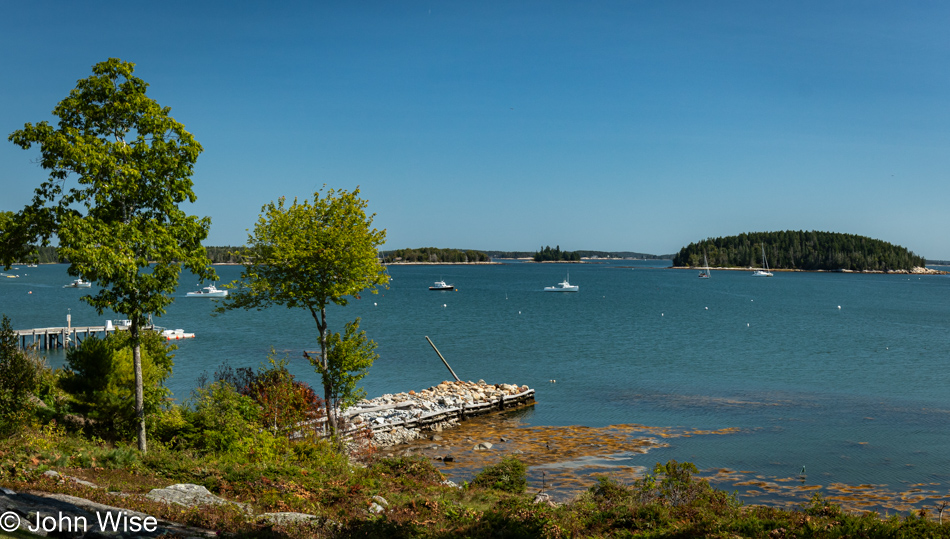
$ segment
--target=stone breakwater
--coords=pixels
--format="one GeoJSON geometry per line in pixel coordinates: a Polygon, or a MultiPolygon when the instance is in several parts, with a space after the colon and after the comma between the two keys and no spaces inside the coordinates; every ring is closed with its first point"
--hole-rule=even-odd
{"type": "Polygon", "coordinates": [[[424,436],[426,431],[439,432],[446,428],[450,428],[469,417],[534,403],[534,390],[524,385],[504,384],[488,384],[480,380],[476,382],[446,381],[424,390],[385,395],[369,400],[363,400],[345,413],[353,429],[370,429],[373,433],[373,442],[378,446],[387,446],[407,442],[424,436]]]}

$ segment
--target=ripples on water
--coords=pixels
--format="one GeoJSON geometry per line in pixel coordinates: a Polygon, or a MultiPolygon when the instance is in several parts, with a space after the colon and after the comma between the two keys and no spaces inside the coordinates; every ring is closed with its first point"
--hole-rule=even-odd
{"type": "MultiPolygon", "coordinates": [[[[947,449],[950,423],[950,371],[945,365],[950,344],[950,277],[777,272],[772,279],[754,279],[744,272],[714,271],[711,280],[697,280],[695,271],[657,269],[656,264],[628,261],[621,263],[566,265],[516,263],[490,266],[392,266],[390,288],[330,311],[332,325],[339,331],[344,321],[361,315],[366,333],[378,342],[380,358],[363,384],[371,396],[433,386],[450,376],[423,337],[430,336],[461,378],[530,385],[537,390],[537,406],[508,429],[557,429],[578,425],[588,438],[610,438],[615,425],[648,425],[650,429],[725,433],[680,435],[663,439],[664,446],[605,454],[592,445],[562,465],[566,469],[596,468],[623,474],[672,458],[692,461],[727,489],[738,489],[744,500],[790,503],[807,499],[816,486],[856,506],[873,499],[871,507],[901,510],[910,504],[925,505],[946,494],[950,478],[947,449]],[[543,293],[540,289],[562,281],[566,272],[581,291],[575,294],[543,293]],[[458,292],[430,292],[426,288],[440,278],[457,286],[458,292]],[[808,470],[805,484],[797,478],[803,465],[808,470]]],[[[315,386],[318,378],[300,352],[317,348],[315,325],[307,312],[280,308],[211,316],[214,300],[183,297],[198,284],[183,276],[178,298],[158,324],[197,333],[198,339],[180,342],[171,388],[180,401],[187,398],[199,373],[212,372],[226,359],[233,367],[262,365],[272,347],[291,358],[294,373],[315,386]]],[[[21,278],[0,280],[0,310],[12,318],[15,328],[63,325],[68,308],[75,325],[100,325],[104,320],[77,299],[84,291],[62,288],[70,279],[61,265],[17,270],[21,278]]],[[[237,277],[241,268],[218,266],[223,282],[237,277]]],[[[559,463],[539,462],[531,474],[550,473],[559,463]]],[[[62,354],[53,353],[51,363],[62,363],[62,354]]]]}

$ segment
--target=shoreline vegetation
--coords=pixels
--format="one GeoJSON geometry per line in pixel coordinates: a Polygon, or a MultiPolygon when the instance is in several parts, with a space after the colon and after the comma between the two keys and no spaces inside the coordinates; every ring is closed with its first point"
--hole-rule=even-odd
{"type": "MultiPolygon", "coordinates": [[[[770,271],[786,273],[798,272],[817,273],[871,274],[918,275],[945,275],[950,274],[950,272],[931,268],[917,266],[907,270],[865,270],[859,271],[842,269],[838,270],[814,269],[816,270],[798,269],[782,269],[770,268],[770,271]]],[[[754,271],[759,268],[749,267],[710,267],[710,271],[730,271],[749,272],[754,271]]],[[[683,270],[704,270],[705,266],[672,266],[668,269],[683,270]]]]}

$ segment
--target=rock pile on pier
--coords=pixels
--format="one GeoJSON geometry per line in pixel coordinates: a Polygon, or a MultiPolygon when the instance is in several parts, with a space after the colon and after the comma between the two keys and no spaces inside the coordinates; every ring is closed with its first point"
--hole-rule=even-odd
{"type": "Polygon", "coordinates": [[[421,437],[422,428],[438,432],[457,424],[459,418],[451,416],[451,412],[475,407],[484,409],[486,405],[494,404],[531,391],[527,386],[510,384],[488,384],[481,379],[477,383],[460,381],[456,382],[445,381],[436,386],[419,391],[411,391],[395,394],[386,394],[370,400],[364,400],[345,412],[352,425],[359,428],[371,428],[374,432],[373,440],[378,445],[393,445],[421,437]],[[405,428],[429,417],[438,419],[421,427],[405,428]]]}

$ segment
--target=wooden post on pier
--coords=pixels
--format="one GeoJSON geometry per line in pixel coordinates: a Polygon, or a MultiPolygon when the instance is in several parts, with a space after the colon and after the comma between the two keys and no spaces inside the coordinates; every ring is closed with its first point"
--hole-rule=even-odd
{"type": "Polygon", "coordinates": [[[435,351],[455,379],[457,381],[461,381],[459,378],[442,355],[428,336],[425,336],[426,339],[435,351]]]}

